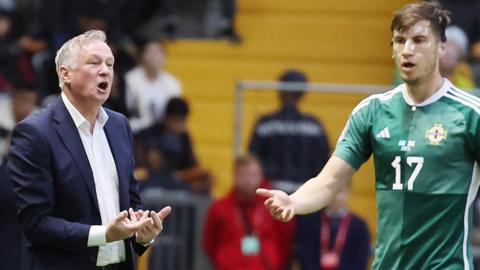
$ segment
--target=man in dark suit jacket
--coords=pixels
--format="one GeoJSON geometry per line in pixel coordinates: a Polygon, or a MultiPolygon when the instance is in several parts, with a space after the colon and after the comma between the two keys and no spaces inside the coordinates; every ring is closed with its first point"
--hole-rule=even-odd
{"type": "Polygon", "coordinates": [[[6,161],[0,160],[0,211],[2,215],[0,226],[0,246],[1,270],[16,270],[20,269],[21,257],[20,259],[21,249],[21,238],[22,236],[19,227],[18,220],[15,208],[15,196],[11,182],[7,175],[6,161]]]}
{"type": "Polygon", "coordinates": [[[140,256],[162,230],[162,220],[171,212],[171,207],[166,207],[157,213],[153,211],[143,211],[137,191],[137,184],[133,174],[134,165],[132,135],[126,118],[121,114],[102,108],[102,104],[107,100],[113,81],[113,54],[105,42],[106,38],[104,32],[93,30],[72,38],[60,48],[55,59],[62,95],[58,100],[44,109],[28,117],[17,125],[12,135],[8,166],[9,173],[16,193],[18,218],[25,238],[23,260],[23,269],[74,270],[103,269],[134,270],[134,250],[140,256]]]}

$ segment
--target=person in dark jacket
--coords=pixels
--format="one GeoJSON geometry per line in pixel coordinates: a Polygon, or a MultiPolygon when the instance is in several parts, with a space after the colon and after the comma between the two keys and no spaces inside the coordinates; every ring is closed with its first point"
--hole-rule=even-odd
{"type": "MultiPolygon", "coordinates": [[[[265,171],[267,178],[271,180],[273,187],[287,191],[293,191],[306,179],[313,177],[322,169],[329,156],[329,147],[327,135],[321,122],[312,115],[301,112],[298,107],[300,101],[304,94],[301,88],[296,91],[279,91],[279,97],[281,102],[281,106],[279,110],[270,114],[262,116],[257,122],[254,128],[249,147],[250,152],[259,158],[265,171]]],[[[285,72],[279,77],[280,82],[285,82],[304,83],[308,82],[306,75],[300,71],[291,69],[285,72]]]]}
{"type": "Polygon", "coordinates": [[[303,270],[364,270],[368,269],[368,262],[371,250],[370,241],[370,235],[368,226],[362,218],[350,211],[346,203],[348,198],[349,189],[348,187],[338,194],[332,204],[322,211],[317,212],[311,215],[301,216],[298,217],[298,257],[303,270]]]}

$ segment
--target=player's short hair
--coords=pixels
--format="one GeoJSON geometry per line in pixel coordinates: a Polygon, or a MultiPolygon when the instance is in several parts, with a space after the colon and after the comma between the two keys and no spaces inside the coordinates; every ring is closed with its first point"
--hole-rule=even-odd
{"type": "Polygon", "coordinates": [[[91,30],[76,36],[72,38],[62,45],[62,47],[57,51],[55,59],[56,70],[59,80],[59,85],[62,90],[64,86],[63,78],[61,78],[60,69],[62,65],[70,68],[74,68],[74,56],[78,53],[79,49],[87,43],[93,40],[98,40],[106,42],[106,35],[103,31],[97,30],[91,30]]]}
{"type": "Polygon", "coordinates": [[[446,42],[445,30],[451,21],[449,11],[442,8],[439,2],[435,0],[425,1],[418,3],[409,4],[400,9],[395,12],[391,25],[392,34],[396,30],[401,32],[406,30],[419,21],[426,20],[430,22],[430,25],[433,31],[442,42],[446,42]]]}

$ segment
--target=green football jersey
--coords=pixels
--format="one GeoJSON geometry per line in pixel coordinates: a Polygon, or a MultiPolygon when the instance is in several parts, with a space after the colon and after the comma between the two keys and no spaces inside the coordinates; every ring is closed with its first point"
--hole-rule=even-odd
{"type": "Polygon", "coordinates": [[[456,88],[445,78],[442,88],[424,102],[415,105],[407,94],[405,85],[401,85],[394,89],[383,94],[373,95],[360,102],[352,112],[345,128],[337,143],[334,155],[341,158],[357,169],[373,154],[376,180],[377,218],[377,239],[373,269],[389,270],[396,269],[474,269],[470,239],[473,213],[472,206],[479,184],[477,163],[480,159],[480,99],[456,88]]]}

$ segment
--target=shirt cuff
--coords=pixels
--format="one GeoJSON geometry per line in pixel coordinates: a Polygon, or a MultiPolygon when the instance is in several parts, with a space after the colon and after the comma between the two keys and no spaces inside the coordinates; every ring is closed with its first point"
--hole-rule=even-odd
{"type": "Polygon", "coordinates": [[[97,246],[101,246],[106,245],[107,241],[106,240],[106,226],[100,225],[92,225],[90,228],[88,237],[88,241],[87,245],[88,247],[97,246]]]}

